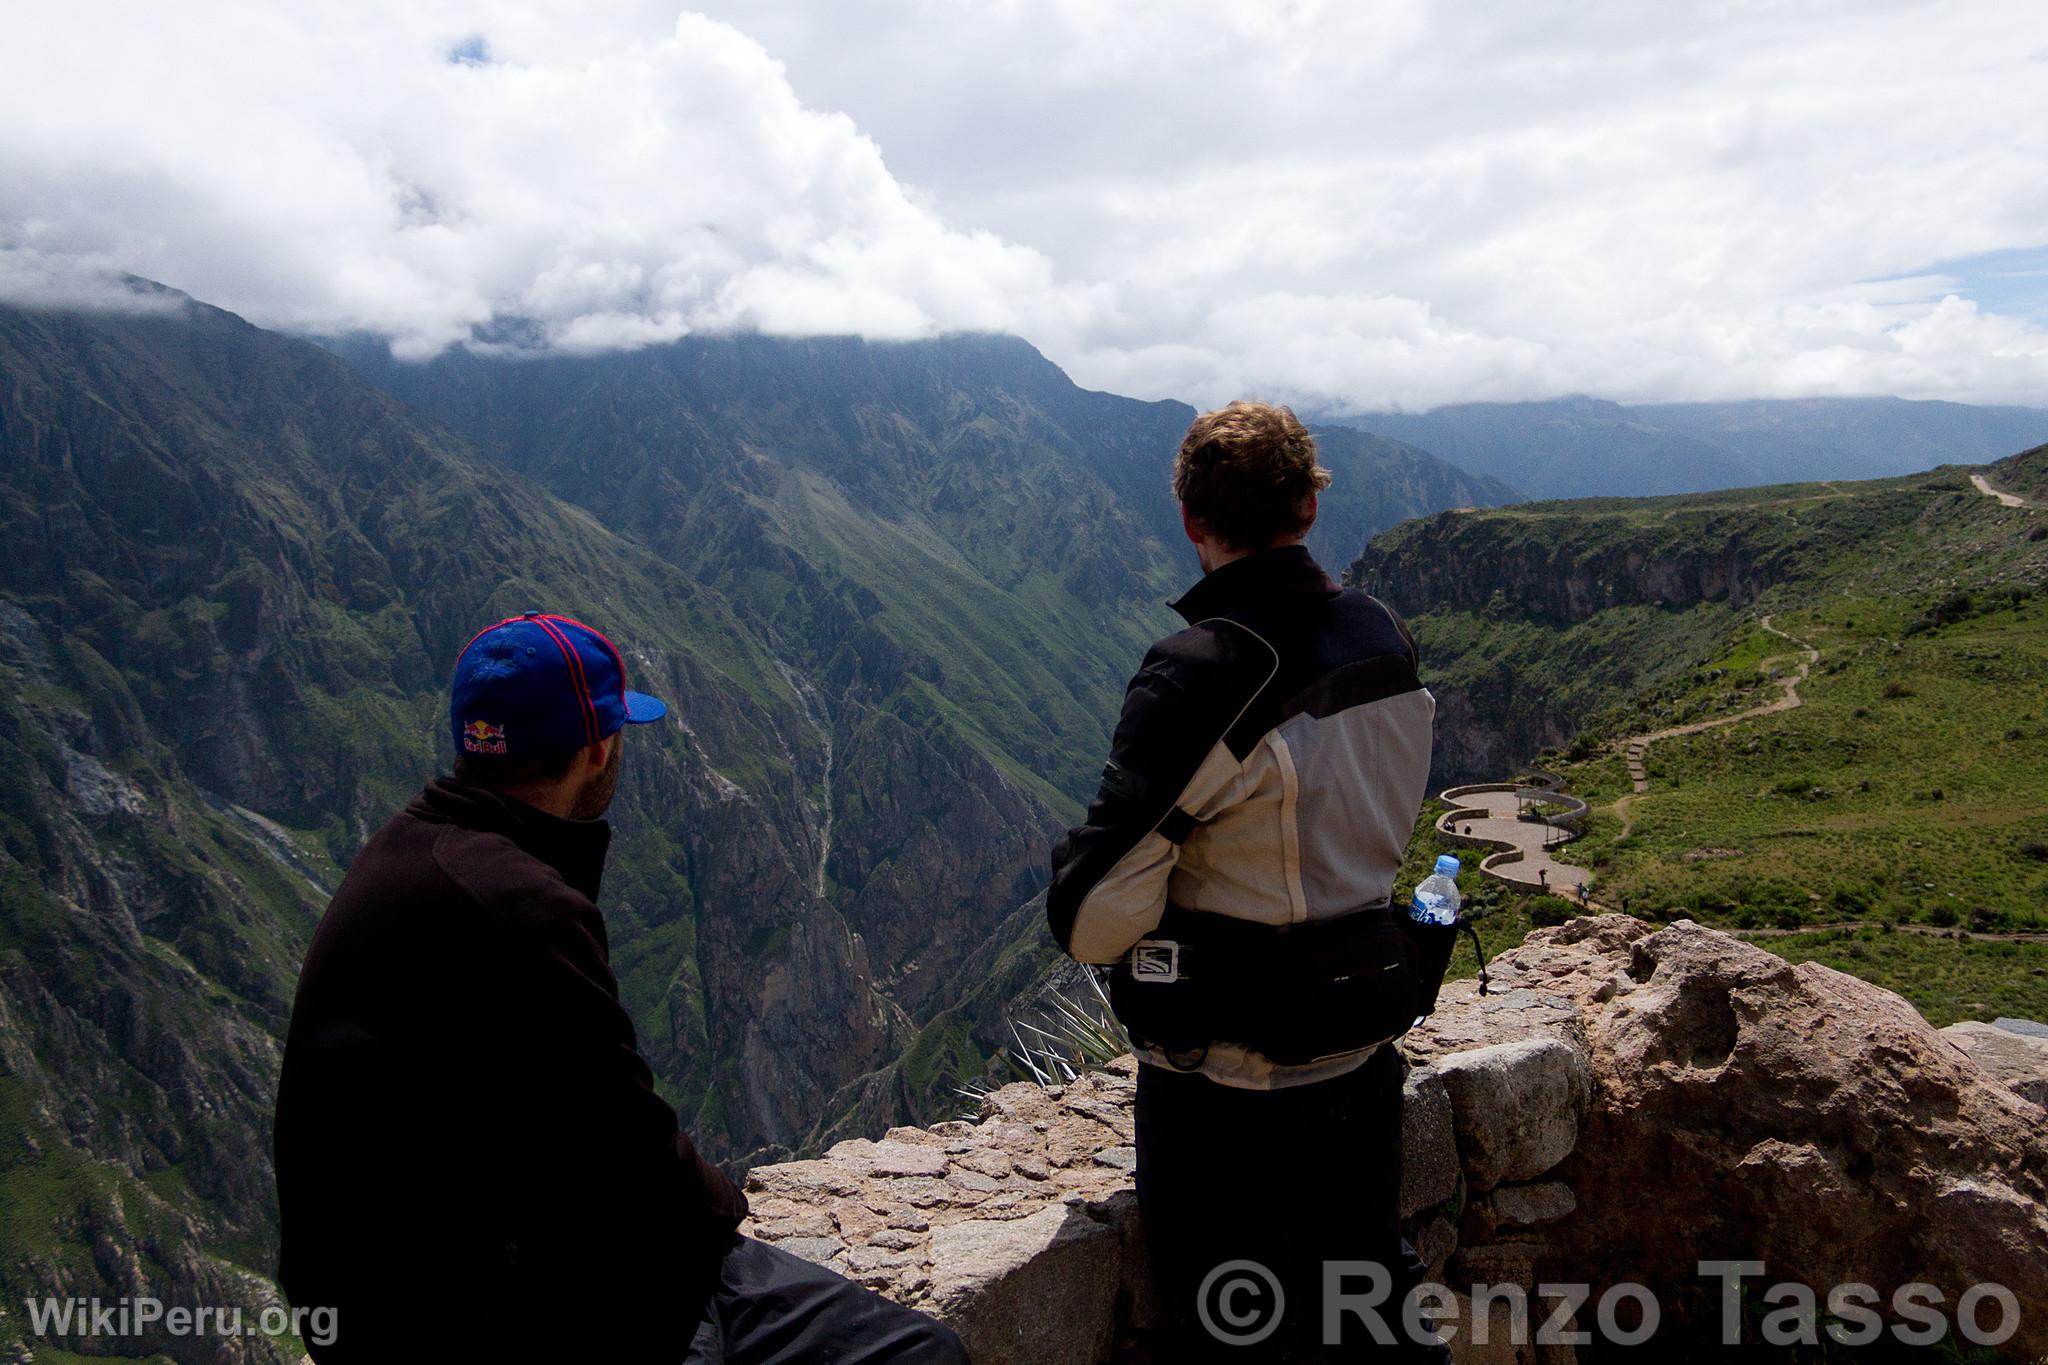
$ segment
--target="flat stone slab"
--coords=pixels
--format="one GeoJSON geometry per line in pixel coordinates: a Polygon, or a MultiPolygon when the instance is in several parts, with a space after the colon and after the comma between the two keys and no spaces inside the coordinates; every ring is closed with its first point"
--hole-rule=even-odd
{"type": "Polygon", "coordinates": [[[2037,1037],[1974,1021],[1965,1021],[1945,1027],[1939,1033],[1992,1077],[2034,1103],[2048,1107],[2048,1037],[2037,1037]]]}

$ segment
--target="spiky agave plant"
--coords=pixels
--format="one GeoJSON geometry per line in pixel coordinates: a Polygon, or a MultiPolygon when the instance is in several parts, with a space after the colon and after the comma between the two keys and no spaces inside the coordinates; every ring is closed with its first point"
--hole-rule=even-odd
{"type": "MultiPolygon", "coordinates": [[[[1128,1035],[1116,1018],[1097,971],[1090,969],[1079,974],[1086,991],[1067,983],[1048,986],[1033,1002],[1035,1018],[1011,1018],[1013,1045],[1000,1056],[1011,1072],[1044,1088],[1067,1084],[1085,1072],[1101,1068],[1132,1051],[1128,1035]]],[[[969,1115],[1000,1081],[984,1077],[955,1089],[968,1104],[969,1115]]]]}

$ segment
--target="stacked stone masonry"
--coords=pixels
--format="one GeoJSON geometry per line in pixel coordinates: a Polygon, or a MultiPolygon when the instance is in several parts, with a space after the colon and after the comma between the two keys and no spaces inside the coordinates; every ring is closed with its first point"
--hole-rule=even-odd
{"type": "MultiPolygon", "coordinates": [[[[1481,998],[1468,982],[1448,985],[1436,1015],[1408,1036],[1401,1208],[1433,1277],[1449,1285],[1643,1281],[1676,1310],[1704,1257],[1765,1259],[1775,1280],[2006,1284],[2024,1305],[2048,1305],[2048,1113],[2031,1097],[2048,1092],[2048,1042],[1973,1028],[1937,1032],[1897,996],[1816,964],[1792,966],[1758,948],[1684,920],[1662,928],[1607,914],[1540,931],[1496,964],[1494,993],[1481,998]]],[[[980,1363],[1146,1362],[1155,1315],[1132,1185],[1135,1064],[1127,1059],[1057,1090],[1015,1083],[988,1096],[975,1119],[838,1144],[820,1158],[758,1168],[749,1176],[750,1232],[951,1323],[980,1363]]],[[[1572,1348],[1509,1345],[1505,1305],[1495,1304],[1485,1347],[1472,1343],[1471,1299],[1461,1297],[1452,1348],[1460,1362],[1571,1361],[1572,1348]]],[[[2048,1313],[2033,1312],[2007,1349],[2026,1360],[2048,1351],[2048,1313]]]]}

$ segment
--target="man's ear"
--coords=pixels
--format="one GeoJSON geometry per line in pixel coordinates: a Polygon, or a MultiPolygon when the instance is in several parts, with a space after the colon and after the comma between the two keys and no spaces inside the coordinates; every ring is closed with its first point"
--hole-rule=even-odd
{"type": "Polygon", "coordinates": [[[1304,508],[1304,514],[1301,530],[1304,535],[1312,528],[1319,512],[1319,503],[1317,491],[1311,490],[1305,499],[1304,508]]]}
{"type": "Polygon", "coordinates": [[[585,746],[580,752],[579,766],[593,773],[601,772],[607,765],[612,745],[619,741],[621,731],[594,744],[585,746]]]}
{"type": "Polygon", "coordinates": [[[1199,546],[1206,537],[1206,533],[1199,522],[1189,510],[1184,502],[1180,506],[1184,532],[1189,541],[1199,546]]]}

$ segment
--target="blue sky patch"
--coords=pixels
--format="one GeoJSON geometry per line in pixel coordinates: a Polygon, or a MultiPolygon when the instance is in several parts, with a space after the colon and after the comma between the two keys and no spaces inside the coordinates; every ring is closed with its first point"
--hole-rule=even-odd
{"type": "Polygon", "coordinates": [[[448,61],[453,64],[473,66],[482,66],[490,64],[491,58],[488,42],[482,34],[476,34],[465,38],[452,46],[446,54],[448,61]]]}
{"type": "Polygon", "coordinates": [[[1928,273],[1950,277],[1957,281],[1955,292],[1974,301],[1982,311],[2026,318],[2048,325],[2048,245],[1997,251],[1938,263],[1928,273]]]}

